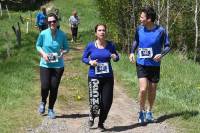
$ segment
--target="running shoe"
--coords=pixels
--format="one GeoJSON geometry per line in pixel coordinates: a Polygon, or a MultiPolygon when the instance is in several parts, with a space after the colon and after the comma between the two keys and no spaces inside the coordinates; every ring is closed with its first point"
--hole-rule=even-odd
{"type": "Polygon", "coordinates": [[[149,111],[147,111],[146,116],[146,122],[150,123],[154,121],[153,117],[153,113],[149,111]]]}
{"type": "Polygon", "coordinates": [[[38,111],[40,114],[44,114],[45,112],[45,103],[44,102],[40,102],[39,106],[38,111]]]}
{"type": "Polygon", "coordinates": [[[106,131],[106,130],[103,123],[99,123],[98,125],[98,129],[102,132],[106,131]]]}
{"type": "Polygon", "coordinates": [[[91,127],[94,125],[94,118],[90,115],[89,114],[88,126],[91,127]]]}
{"type": "Polygon", "coordinates": [[[53,109],[48,109],[48,117],[52,119],[55,119],[56,118],[55,111],[54,113],[53,109]]]}
{"type": "Polygon", "coordinates": [[[145,111],[140,111],[138,114],[138,123],[143,124],[145,123],[145,111]]]}

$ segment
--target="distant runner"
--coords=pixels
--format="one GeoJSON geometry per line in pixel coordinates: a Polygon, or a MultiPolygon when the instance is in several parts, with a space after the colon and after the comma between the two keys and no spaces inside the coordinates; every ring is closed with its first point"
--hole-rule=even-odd
{"type": "Polygon", "coordinates": [[[37,13],[36,17],[36,21],[35,26],[39,28],[38,29],[40,30],[40,33],[43,29],[44,30],[48,28],[47,20],[47,16],[46,9],[45,7],[41,7],[41,11],[38,13],[37,13]]]}
{"type": "Polygon", "coordinates": [[[72,13],[72,16],[70,16],[69,21],[69,22],[71,29],[72,38],[71,42],[76,42],[77,41],[78,31],[78,26],[80,23],[80,19],[78,15],[76,10],[75,9],[72,13]]]}

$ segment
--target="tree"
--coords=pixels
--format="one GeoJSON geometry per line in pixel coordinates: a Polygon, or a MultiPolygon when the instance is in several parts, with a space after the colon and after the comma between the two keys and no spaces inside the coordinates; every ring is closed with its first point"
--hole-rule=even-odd
{"type": "Polygon", "coordinates": [[[197,56],[198,42],[198,35],[199,37],[198,30],[198,14],[199,10],[198,12],[199,5],[198,0],[196,0],[195,3],[195,9],[194,13],[195,17],[194,16],[195,30],[195,34],[196,32],[195,37],[195,42],[194,55],[194,61],[196,61],[197,56]]]}

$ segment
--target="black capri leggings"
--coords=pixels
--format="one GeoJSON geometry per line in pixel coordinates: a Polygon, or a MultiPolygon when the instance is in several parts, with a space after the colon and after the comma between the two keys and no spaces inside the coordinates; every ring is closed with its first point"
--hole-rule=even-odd
{"type": "Polygon", "coordinates": [[[40,67],[40,73],[41,87],[41,91],[42,103],[43,101],[46,105],[47,98],[49,94],[49,108],[49,109],[53,109],[55,103],[57,98],[58,89],[61,77],[64,71],[64,68],[48,68],[40,67]],[[50,96],[49,93],[49,91],[50,92],[50,96]]]}
{"type": "Polygon", "coordinates": [[[113,99],[113,91],[114,79],[113,77],[109,78],[101,78],[95,79],[97,78],[90,78],[90,77],[88,78],[89,94],[90,112],[92,117],[94,118],[98,115],[98,111],[100,110],[99,117],[99,124],[103,124],[107,118],[107,116],[111,107],[113,99]]]}
{"type": "Polygon", "coordinates": [[[78,27],[71,27],[71,30],[73,39],[75,38],[73,37],[77,38],[78,31],[78,27]]]}

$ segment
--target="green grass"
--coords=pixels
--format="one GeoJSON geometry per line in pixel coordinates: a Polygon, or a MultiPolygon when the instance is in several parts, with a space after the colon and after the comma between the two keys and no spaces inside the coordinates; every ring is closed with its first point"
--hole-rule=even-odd
{"type": "MultiPolygon", "coordinates": [[[[190,60],[185,59],[184,57],[179,54],[175,53],[171,53],[165,57],[162,62],[161,69],[161,79],[159,83],[154,111],[158,117],[160,121],[168,120],[172,124],[177,126],[178,130],[185,130],[185,132],[200,132],[199,124],[200,126],[200,113],[199,115],[200,107],[199,101],[200,93],[200,68],[199,64],[197,64],[190,60]]],[[[120,63],[114,63],[114,68],[116,72],[117,78],[124,85],[128,92],[130,96],[136,99],[138,91],[138,80],[136,74],[135,65],[130,64],[127,55],[122,55],[120,63]]]]}
{"type": "Polygon", "coordinates": [[[37,94],[37,90],[38,84],[36,84],[38,81],[36,74],[35,68],[37,63],[36,62],[37,56],[33,43],[34,43],[33,39],[35,36],[33,37],[34,34],[30,34],[28,35],[24,35],[24,38],[22,42],[23,42],[21,47],[13,49],[13,55],[11,58],[5,59],[0,64],[1,71],[0,72],[0,78],[1,76],[0,85],[1,83],[0,90],[0,112],[1,116],[0,123],[0,128],[1,132],[11,132],[24,130],[23,128],[35,125],[34,123],[39,121],[39,119],[36,115],[36,110],[34,106],[36,101],[32,99],[35,98],[37,94]],[[28,42],[26,40],[33,40],[28,42]]]}

